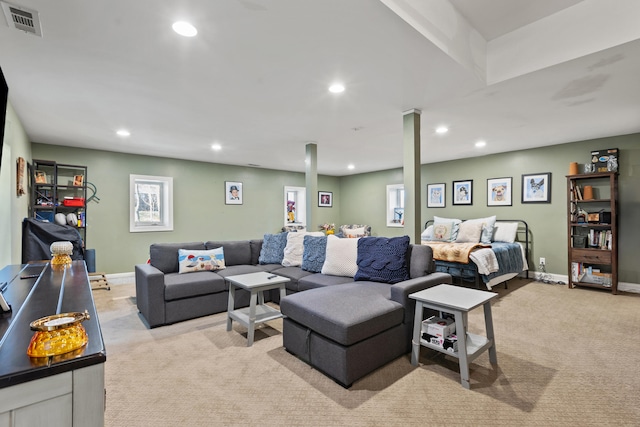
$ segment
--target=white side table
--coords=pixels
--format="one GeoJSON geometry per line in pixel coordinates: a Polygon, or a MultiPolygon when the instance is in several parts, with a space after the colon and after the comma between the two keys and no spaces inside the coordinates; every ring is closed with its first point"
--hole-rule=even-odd
{"type": "Polygon", "coordinates": [[[411,362],[413,366],[418,366],[420,346],[422,346],[457,357],[459,361],[462,387],[470,389],[469,374],[469,364],[488,348],[490,362],[495,365],[497,360],[490,301],[499,295],[495,293],[445,284],[441,284],[409,295],[409,297],[416,300],[412,346],[412,353],[411,362]],[[424,307],[455,315],[456,333],[458,340],[458,352],[452,352],[432,344],[428,341],[421,338],[421,333],[424,307]],[[469,311],[481,305],[484,307],[486,337],[467,333],[467,316],[469,311]]]}
{"type": "Polygon", "coordinates": [[[229,284],[228,314],[227,325],[227,331],[231,331],[233,319],[248,328],[247,340],[247,346],[252,346],[254,339],[255,325],[261,323],[283,317],[280,311],[265,304],[264,299],[263,292],[267,290],[279,288],[280,294],[280,298],[286,297],[285,283],[291,279],[266,272],[258,272],[225,277],[229,284]],[[237,287],[250,291],[250,306],[246,308],[235,309],[235,292],[237,287]]]}

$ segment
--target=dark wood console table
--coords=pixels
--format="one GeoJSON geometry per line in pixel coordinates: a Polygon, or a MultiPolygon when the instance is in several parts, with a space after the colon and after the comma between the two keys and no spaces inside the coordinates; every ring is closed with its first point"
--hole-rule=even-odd
{"type": "Polygon", "coordinates": [[[12,312],[0,318],[0,426],[35,426],[44,421],[50,426],[104,426],[104,364],[106,360],[106,353],[86,267],[84,261],[73,261],[71,266],[60,271],[53,270],[48,263],[23,265],[10,265],[0,271],[0,283],[7,282],[3,295],[12,308],[12,312]],[[30,358],[26,352],[33,333],[29,325],[33,321],[49,315],[70,312],[83,312],[87,310],[91,318],[82,322],[89,338],[86,346],[79,350],[62,355],[45,358],[30,358]],[[20,278],[34,271],[42,270],[37,277],[20,278]]]}

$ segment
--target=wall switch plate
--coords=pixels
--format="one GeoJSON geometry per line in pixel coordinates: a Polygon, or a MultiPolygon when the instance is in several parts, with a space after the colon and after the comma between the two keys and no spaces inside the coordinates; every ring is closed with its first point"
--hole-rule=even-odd
{"type": "Polygon", "coordinates": [[[544,257],[540,257],[539,260],[539,264],[542,265],[546,265],[546,259],[544,257]]]}

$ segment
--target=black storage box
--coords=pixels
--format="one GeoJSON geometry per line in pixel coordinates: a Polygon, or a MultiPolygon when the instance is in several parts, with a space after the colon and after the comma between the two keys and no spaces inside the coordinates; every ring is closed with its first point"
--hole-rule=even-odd
{"type": "Polygon", "coordinates": [[[613,172],[618,171],[619,155],[619,151],[616,147],[611,149],[597,150],[591,152],[591,162],[595,168],[592,172],[613,172]]]}
{"type": "Polygon", "coordinates": [[[588,213],[588,222],[591,223],[597,223],[610,224],[611,222],[611,212],[605,212],[604,211],[600,212],[588,213]]]}

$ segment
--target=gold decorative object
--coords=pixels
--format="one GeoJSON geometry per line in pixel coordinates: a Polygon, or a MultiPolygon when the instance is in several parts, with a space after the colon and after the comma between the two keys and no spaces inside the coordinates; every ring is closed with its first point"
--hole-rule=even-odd
{"type": "Polygon", "coordinates": [[[73,252],[73,244],[68,241],[57,241],[59,242],[54,242],[50,245],[50,249],[52,257],[51,265],[53,269],[60,268],[64,268],[72,264],[72,260],[70,256],[73,252]]]}
{"type": "Polygon", "coordinates": [[[82,320],[91,319],[86,309],[84,313],[76,312],[65,313],[54,315],[44,317],[30,323],[30,328],[35,331],[27,350],[27,354],[31,357],[44,357],[60,355],[66,353],[76,350],[86,345],[88,341],[88,337],[84,328],[81,324],[82,320]]]}

